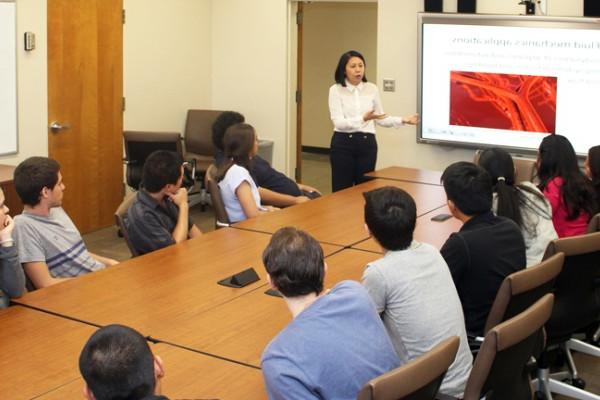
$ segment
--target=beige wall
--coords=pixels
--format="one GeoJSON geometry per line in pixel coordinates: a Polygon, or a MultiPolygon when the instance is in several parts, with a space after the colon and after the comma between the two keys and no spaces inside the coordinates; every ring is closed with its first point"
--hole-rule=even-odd
{"type": "Polygon", "coordinates": [[[367,73],[367,79],[376,82],[377,62],[377,3],[345,3],[319,2],[305,4],[304,8],[303,29],[304,45],[303,60],[303,115],[302,119],[303,127],[302,145],[329,148],[332,130],[332,125],[328,110],[328,89],[333,83],[333,73],[341,54],[350,49],[357,50],[363,54],[368,64],[367,73]]]}
{"type": "Polygon", "coordinates": [[[46,1],[34,0],[17,0],[17,66],[18,126],[18,154],[12,155],[0,156],[0,163],[14,165],[26,158],[33,155],[47,155],[48,151],[47,122],[48,117],[47,100],[47,74],[46,1]],[[29,52],[24,52],[22,44],[23,33],[29,31],[36,33],[36,50],[29,52]]]}
{"type": "Polygon", "coordinates": [[[124,30],[124,95],[126,99],[126,110],[124,114],[124,130],[173,131],[183,132],[187,108],[211,108],[211,38],[211,0],[123,0],[127,15],[124,30]]]}
{"type": "MultiPolygon", "coordinates": [[[[397,89],[395,93],[382,93],[382,100],[387,113],[393,115],[405,115],[416,111],[417,71],[417,28],[416,13],[423,10],[423,0],[379,0],[378,8],[378,84],[381,88],[381,77],[397,79],[397,89]]],[[[378,128],[379,153],[377,167],[380,168],[392,165],[401,165],[440,170],[455,161],[472,159],[473,151],[452,147],[416,143],[416,127],[404,127],[397,130],[382,128],[378,128]]],[[[517,1],[495,0],[478,0],[477,4],[479,13],[499,13],[518,14],[524,11],[523,6],[518,6],[517,1]]],[[[549,15],[554,9],[562,15],[582,15],[582,6],[575,1],[557,0],[548,0],[549,15]]],[[[455,8],[457,1],[451,0],[448,5],[455,8]]]]}

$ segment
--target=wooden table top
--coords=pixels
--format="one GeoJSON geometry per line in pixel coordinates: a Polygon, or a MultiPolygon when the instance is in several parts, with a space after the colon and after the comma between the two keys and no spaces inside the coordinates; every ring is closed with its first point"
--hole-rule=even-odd
{"type": "Polygon", "coordinates": [[[16,167],[7,165],[0,165],[0,184],[13,181],[13,177],[14,171],[16,167]]]}
{"type": "MultiPolygon", "coordinates": [[[[446,205],[429,213],[417,218],[416,226],[413,237],[417,241],[431,244],[439,250],[451,234],[460,230],[462,226],[462,222],[454,217],[442,222],[431,221],[431,218],[442,213],[450,214],[450,211],[446,205]]],[[[382,253],[382,249],[372,237],[351,246],[351,248],[374,252],[382,253]]]]}
{"type": "MultiPolygon", "coordinates": [[[[208,311],[191,320],[184,321],[177,329],[165,326],[152,338],[202,351],[222,357],[260,367],[260,358],[264,347],[293,319],[283,299],[264,294],[266,286],[208,311]]],[[[325,280],[325,287],[330,288],[340,281],[349,279],[360,280],[363,270],[368,263],[380,257],[379,254],[364,251],[345,249],[325,259],[328,267],[325,280]]]]}
{"type": "Polygon", "coordinates": [[[415,200],[417,207],[417,214],[422,215],[444,205],[447,201],[443,188],[439,186],[420,184],[410,182],[376,179],[308,202],[240,222],[234,225],[235,228],[271,233],[284,226],[293,226],[308,232],[320,242],[348,246],[368,238],[368,234],[364,227],[364,205],[363,192],[386,186],[395,186],[406,190],[415,200]]]}
{"type": "MultiPolygon", "coordinates": [[[[119,323],[133,327],[145,335],[152,335],[156,326],[170,326],[178,321],[192,318],[206,310],[266,285],[265,273],[261,259],[262,253],[271,235],[228,228],[215,231],[187,241],[122,263],[118,265],[46,288],[29,293],[16,301],[20,304],[27,305],[102,326],[113,323],[119,323]],[[215,282],[252,266],[262,279],[243,288],[231,288],[219,285],[215,282]]],[[[328,255],[340,248],[324,244],[324,250],[328,255]]]]}
{"type": "MultiPolygon", "coordinates": [[[[165,366],[165,376],[161,381],[162,393],[172,400],[181,399],[204,399],[237,400],[241,399],[256,400],[262,400],[267,398],[262,377],[260,370],[225,361],[198,353],[164,344],[156,344],[151,346],[154,353],[162,358],[165,366]]],[[[82,399],[83,378],[79,378],[68,384],[39,397],[40,400],[82,399]]]]}
{"type": "Polygon", "coordinates": [[[383,179],[395,180],[436,185],[441,185],[440,180],[442,172],[404,167],[392,166],[368,173],[366,175],[371,177],[383,179]]]}
{"type": "Polygon", "coordinates": [[[23,307],[15,306],[0,311],[0,398],[13,400],[24,399],[29,399],[75,380],[79,377],[78,364],[79,354],[85,343],[96,329],[92,326],[23,307]]]}

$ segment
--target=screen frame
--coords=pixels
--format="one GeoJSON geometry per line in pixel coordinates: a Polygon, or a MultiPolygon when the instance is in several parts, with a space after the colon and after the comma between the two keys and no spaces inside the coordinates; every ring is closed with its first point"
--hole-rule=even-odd
{"type": "MultiPolygon", "coordinates": [[[[499,26],[520,27],[544,27],[578,29],[591,29],[600,30],[600,18],[570,17],[531,16],[519,15],[483,14],[460,14],[426,13],[417,13],[417,91],[417,111],[421,117],[417,125],[416,134],[416,143],[439,145],[470,149],[483,149],[493,147],[505,148],[509,153],[532,156],[538,153],[536,149],[513,146],[494,145],[485,143],[477,143],[424,138],[422,134],[423,106],[423,78],[422,74],[423,60],[423,30],[425,24],[499,26]]],[[[585,157],[587,154],[577,152],[577,157],[585,157]]]]}

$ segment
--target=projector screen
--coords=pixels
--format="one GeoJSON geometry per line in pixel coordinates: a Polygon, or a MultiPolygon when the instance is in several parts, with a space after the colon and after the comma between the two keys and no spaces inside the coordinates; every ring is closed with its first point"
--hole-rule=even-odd
{"type": "Polygon", "coordinates": [[[482,148],[493,146],[505,147],[512,152],[531,153],[536,152],[540,142],[548,134],[560,134],[568,137],[578,154],[586,155],[589,147],[600,144],[600,24],[597,19],[482,15],[450,15],[421,13],[418,17],[419,25],[419,82],[418,105],[421,121],[417,134],[420,142],[482,148]]]}
{"type": "Polygon", "coordinates": [[[17,150],[17,96],[16,54],[16,39],[15,2],[0,2],[0,155],[15,153],[17,150]]]}

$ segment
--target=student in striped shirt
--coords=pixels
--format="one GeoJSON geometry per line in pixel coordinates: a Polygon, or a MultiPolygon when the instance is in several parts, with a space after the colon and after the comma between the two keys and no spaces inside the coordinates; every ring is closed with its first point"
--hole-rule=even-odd
{"type": "Polygon", "coordinates": [[[60,166],[56,161],[45,157],[31,157],[19,164],[14,173],[15,188],[24,205],[22,214],[14,217],[15,227],[14,234],[17,245],[20,261],[28,277],[36,288],[40,288],[53,285],[63,280],[92,272],[117,263],[118,261],[96,255],[88,251],[78,230],[61,206],[65,188],[60,171],[60,166]]]}

